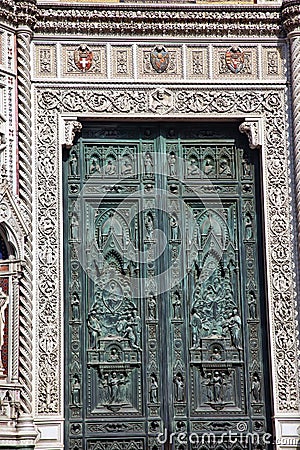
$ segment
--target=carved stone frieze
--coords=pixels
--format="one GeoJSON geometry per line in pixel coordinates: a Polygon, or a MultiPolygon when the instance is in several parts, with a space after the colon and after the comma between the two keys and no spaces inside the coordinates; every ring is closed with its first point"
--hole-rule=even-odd
{"type": "Polygon", "coordinates": [[[145,116],[152,118],[164,117],[207,118],[217,114],[219,118],[239,117],[248,119],[249,115],[262,118],[263,128],[263,146],[265,166],[265,209],[267,210],[265,228],[267,238],[269,307],[271,320],[270,326],[273,345],[272,361],[276,393],[274,393],[275,412],[296,412],[299,407],[299,384],[297,362],[298,357],[296,327],[290,325],[295,323],[293,246],[290,222],[290,193],[288,173],[288,155],[285,136],[285,94],[283,90],[277,89],[245,90],[239,89],[229,92],[221,89],[201,90],[194,88],[169,88],[164,90],[163,101],[169,102],[166,109],[153,107],[153,95],[159,91],[138,87],[96,90],[88,89],[39,87],[35,92],[36,106],[37,176],[36,180],[38,196],[37,219],[38,227],[37,246],[38,262],[37,273],[39,296],[37,305],[38,323],[38,332],[37,357],[40,370],[38,374],[37,389],[38,412],[42,415],[60,413],[60,375],[61,353],[59,329],[61,318],[59,291],[62,282],[61,275],[61,267],[58,256],[61,252],[62,240],[60,233],[60,209],[61,195],[59,178],[60,154],[58,134],[53,132],[53,126],[59,127],[61,114],[67,116],[75,113],[85,117],[89,115],[104,118],[137,118],[145,116]],[[49,161],[45,164],[45,148],[49,154],[49,161]],[[276,258],[280,251],[281,259],[276,258]],[[52,388],[46,392],[47,385],[52,388]]]}
{"type": "Polygon", "coordinates": [[[282,32],[280,6],[266,6],[260,7],[256,5],[249,9],[241,11],[235,6],[231,5],[230,10],[224,11],[224,7],[218,7],[214,5],[185,5],[184,9],[181,5],[168,5],[168,9],[164,4],[137,5],[134,9],[131,5],[116,5],[106,4],[105,9],[98,9],[79,6],[68,6],[56,8],[41,5],[38,10],[35,32],[44,34],[59,33],[64,35],[73,34],[103,35],[152,36],[194,36],[198,37],[215,35],[216,36],[279,36],[282,32]]]}

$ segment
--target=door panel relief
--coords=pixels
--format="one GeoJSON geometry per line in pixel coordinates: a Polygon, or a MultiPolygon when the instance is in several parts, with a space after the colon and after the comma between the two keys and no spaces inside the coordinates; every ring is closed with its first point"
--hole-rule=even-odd
{"type": "Polygon", "coordinates": [[[82,137],[69,153],[65,163],[66,275],[66,317],[67,447],[71,449],[106,450],[135,450],[227,448],[245,447],[247,432],[255,433],[258,442],[267,428],[264,379],[266,367],[263,361],[261,332],[262,322],[260,311],[264,301],[258,269],[258,242],[255,170],[257,155],[248,151],[242,137],[237,135],[233,126],[226,131],[219,127],[176,125],[139,124],[99,125],[84,128],[82,137]],[[239,444],[232,444],[228,435],[220,441],[222,433],[239,432],[239,444]],[[215,436],[212,442],[202,442],[202,435],[209,431],[215,436]],[[186,432],[184,444],[177,438],[186,432]]]}

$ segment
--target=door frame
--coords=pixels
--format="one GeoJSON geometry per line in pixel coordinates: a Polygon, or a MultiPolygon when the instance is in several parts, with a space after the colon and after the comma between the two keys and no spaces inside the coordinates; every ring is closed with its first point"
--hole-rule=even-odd
{"type": "Polygon", "coordinates": [[[119,87],[114,94],[116,99],[119,95],[132,99],[125,112],[112,101],[106,100],[106,105],[102,106],[97,103],[97,96],[107,99],[111,92],[109,87],[97,89],[49,86],[38,86],[34,91],[37,161],[34,190],[36,198],[35,221],[34,228],[36,239],[36,260],[35,281],[38,286],[47,281],[47,269],[38,254],[50,248],[49,234],[54,239],[57,258],[53,256],[50,262],[52,276],[56,284],[55,292],[42,292],[40,288],[36,292],[35,324],[38,338],[35,349],[35,394],[36,402],[35,411],[36,423],[41,430],[46,429],[50,417],[62,436],[63,413],[63,302],[62,199],[61,145],[71,146],[82,119],[119,121],[131,119],[135,121],[157,120],[218,121],[231,120],[245,122],[243,131],[247,133],[252,148],[261,148],[264,221],[266,273],[269,314],[270,357],[273,384],[274,422],[280,436],[282,424],[298,420],[299,392],[297,333],[296,317],[295,246],[293,235],[294,223],[290,207],[293,201],[289,168],[290,162],[285,116],[285,90],[276,87],[251,90],[237,86],[232,92],[229,102],[221,102],[228,94],[227,90],[206,87],[205,94],[210,93],[211,103],[195,103],[193,98],[203,98],[203,87],[169,88],[163,91],[168,98],[169,109],[163,111],[154,108],[152,99],[157,97],[157,90],[150,87],[119,87]],[[48,303],[52,305],[53,322],[57,324],[57,328],[50,330],[50,335],[55,343],[51,361],[39,345],[47,332],[42,316],[48,303]],[[51,149],[51,215],[52,226],[47,230],[44,226],[45,210],[47,203],[41,194],[49,188],[49,180],[45,178],[46,169],[44,164],[45,148],[51,149]],[[53,378],[48,404],[45,398],[45,373],[50,373],[53,378]],[[137,90],[144,99],[143,113],[137,101],[137,90]],[[288,340],[282,342],[281,333],[288,334],[288,340]],[[243,103],[244,96],[248,96],[250,101],[243,103]],[[283,313],[285,309],[290,312],[288,317],[283,313]],[[74,113],[74,109],[85,112],[74,113]]]}

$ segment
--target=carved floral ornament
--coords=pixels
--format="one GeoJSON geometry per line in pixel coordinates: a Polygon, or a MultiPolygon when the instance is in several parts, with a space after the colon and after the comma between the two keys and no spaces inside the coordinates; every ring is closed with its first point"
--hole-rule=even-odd
{"type": "MultiPolygon", "coordinates": [[[[202,91],[192,88],[181,89],[171,88],[161,91],[152,91],[146,88],[108,89],[97,90],[81,89],[73,90],[43,88],[36,90],[37,112],[36,116],[38,163],[37,185],[38,199],[37,216],[38,225],[38,251],[39,259],[37,276],[39,280],[38,323],[38,334],[40,344],[47,339],[54,343],[59,342],[60,319],[56,312],[60,310],[58,293],[62,282],[59,262],[55,255],[60,254],[61,239],[60,232],[60,204],[59,159],[57,133],[53,133],[53,124],[61,124],[61,115],[67,117],[71,114],[84,115],[97,115],[102,118],[119,118],[159,117],[163,115],[171,119],[182,117],[188,118],[237,117],[261,117],[265,132],[260,133],[260,121],[248,120],[241,129],[251,138],[251,146],[256,147],[260,144],[262,134],[265,165],[265,187],[266,224],[269,260],[268,270],[271,328],[274,351],[272,358],[274,366],[275,388],[275,411],[299,411],[299,383],[297,362],[298,354],[296,328],[290,324],[295,320],[293,248],[290,221],[290,191],[288,173],[288,152],[286,148],[285,129],[285,92],[278,89],[246,90],[238,89],[232,92],[215,89],[202,91]],[[52,157],[45,166],[45,146],[51,151],[52,157]],[[44,321],[45,314],[54,326],[49,329],[49,324],[44,321]],[[53,288],[49,289],[49,282],[53,288]]],[[[61,350],[56,344],[45,349],[42,345],[38,345],[38,362],[40,369],[36,386],[38,390],[37,394],[39,414],[60,413],[60,375],[56,368],[60,366],[61,350]],[[52,379],[50,392],[44,393],[49,379],[52,379]]],[[[73,123],[69,128],[69,137],[75,132],[73,123]]],[[[77,120],[74,116],[71,122],[76,124],[77,120]]]]}

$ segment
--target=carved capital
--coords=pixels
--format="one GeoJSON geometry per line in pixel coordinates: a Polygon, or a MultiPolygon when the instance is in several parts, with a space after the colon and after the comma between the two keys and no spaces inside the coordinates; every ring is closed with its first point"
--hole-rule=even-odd
{"type": "Polygon", "coordinates": [[[65,119],[64,121],[65,125],[64,130],[64,134],[63,145],[68,149],[70,149],[73,145],[76,134],[80,132],[82,128],[82,124],[78,121],[73,119],[65,119]]]}
{"type": "Polygon", "coordinates": [[[283,0],[282,12],[282,16],[284,28],[286,29],[287,33],[298,32],[300,33],[300,0],[285,0],[284,2],[283,0]]]}
{"type": "Polygon", "coordinates": [[[258,119],[248,119],[239,126],[239,128],[240,132],[246,134],[248,138],[249,142],[249,147],[252,149],[257,149],[261,148],[262,144],[261,137],[261,127],[260,120],[258,119]]]}

